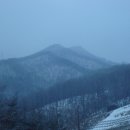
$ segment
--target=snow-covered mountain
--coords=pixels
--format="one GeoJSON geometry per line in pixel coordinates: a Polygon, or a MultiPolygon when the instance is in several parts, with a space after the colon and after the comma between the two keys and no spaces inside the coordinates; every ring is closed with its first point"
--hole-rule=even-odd
{"type": "MultiPolygon", "coordinates": [[[[103,60],[92,55],[85,51],[81,51],[83,48],[67,48],[57,45],[47,48],[40,52],[30,56],[22,58],[16,59],[12,59],[0,61],[0,97],[4,98],[3,97],[4,92],[6,95],[13,94],[12,101],[16,101],[18,108],[23,108],[23,113],[20,109],[20,116],[23,115],[25,124],[21,124],[23,125],[28,124],[28,120],[32,121],[34,118],[37,119],[36,124],[42,123],[42,128],[49,129],[51,125],[53,130],[56,125],[55,129],[66,130],[87,129],[91,128],[94,129],[98,127],[100,129],[100,124],[109,118],[109,117],[105,119],[107,111],[107,108],[111,107],[112,104],[116,104],[118,108],[118,102],[123,101],[122,105],[125,105],[126,98],[130,99],[129,93],[130,89],[129,87],[130,81],[129,79],[130,75],[130,65],[119,65],[111,67],[111,66],[112,64],[108,62],[104,61],[104,64],[102,64],[103,60]],[[91,56],[92,61],[99,65],[100,62],[101,66],[97,66],[96,68],[89,67],[84,64],[84,59],[89,60],[91,56]],[[101,69],[100,68],[110,67],[111,68],[101,69]],[[25,110],[27,115],[27,119],[25,115],[25,110]],[[99,124],[96,123],[100,120],[99,124]],[[79,59],[79,63],[77,62],[79,59]],[[98,60],[99,62],[95,62],[98,60]]],[[[130,120],[123,116],[123,120],[130,120]]],[[[123,123],[127,124],[127,121],[123,123]]],[[[122,116],[122,112],[120,115],[122,116]]],[[[120,122],[116,124],[120,124],[120,122]]],[[[117,126],[120,127],[120,125],[117,126]]]]}
{"type": "Polygon", "coordinates": [[[10,91],[13,91],[13,89],[18,91],[22,89],[37,89],[37,87],[44,88],[46,88],[53,85],[58,82],[62,82],[72,78],[75,78],[81,76],[88,70],[93,70],[101,68],[110,66],[112,64],[107,62],[106,61],[91,55],[87,51],[82,53],[82,49],[78,50],[77,48],[66,48],[60,45],[55,44],[45,49],[44,50],[30,56],[25,57],[21,58],[4,60],[0,61],[0,81],[3,86],[10,86],[10,91]]]}
{"type": "Polygon", "coordinates": [[[102,58],[100,58],[86,51],[86,50],[79,46],[80,47],[76,47],[66,48],[60,45],[55,44],[55,45],[52,46],[47,48],[47,49],[44,50],[44,51],[53,53],[55,55],[59,57],[63,58],[79,65],[84,68],[93,70],[102,68],[107,67],[111,65],[113,65],[113,63],[102,58]]]}

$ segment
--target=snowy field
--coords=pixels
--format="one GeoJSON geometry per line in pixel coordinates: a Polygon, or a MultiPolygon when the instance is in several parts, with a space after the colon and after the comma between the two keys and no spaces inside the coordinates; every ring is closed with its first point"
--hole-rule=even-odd
{"type": "Polygon", "coordinates": [[[100,122],[93,128],[90,130],[108,130],[112,128],[117,128],[121,126],[125,126],[130,125],[130,105],[129,105],[122,107],[115,110],[106,118],[100,122]]]}

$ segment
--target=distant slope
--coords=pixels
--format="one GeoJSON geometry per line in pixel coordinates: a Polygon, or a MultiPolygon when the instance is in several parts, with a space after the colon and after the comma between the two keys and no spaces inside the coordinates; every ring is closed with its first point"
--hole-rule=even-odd
{"type": "Polygon", "coordinates": [[[27,59],[15,59],[3,61],[0,62],[0,83],[9,87],[10,87],[10,91],[20,91],[17,89],[23,89],[21,90],[28,89],[32,90],[31,89],[46,88],[54,84],[59,81],[60,82],[67,80],[72,78],[81,76],[86,70],[83,68],[69,61],[55,56],[50,53],[45,53],[41,56],[27,59]]]}
{"type": "Polygon", "coordinates": [[[130,129],[130,105],[129,105],[122,107],[115,110],[107,117],[103,120],[101,121],[93,128],[90,130],[127,130],[124,128],[130,129]]]}
{"type": "Polygon", "coordinates": [[[27,92],[27,90],[32,91],[38,90],[38,88],[48,88],[49,86],[53,86],[54,84],[58,82],[62,82],[73,78],[79,77],[85,74],[87,72],[85,71],[93,70],[105,67],[109,67],[111,65],[104,62],[105,63],[100,63],[100,59],[99,62],[95,61],[89,57],[85,56],[70,49],[59,45],[54,45],[47,48],[42,51],[37,53],[30,56],[24,57],[23,58],[4,60],[0,61],[0,83],[5,86],[8,86],[8,90],[11,94],[11,91],[17,93],[21,92],[22,93],[27,92]]]}
{"type": "Polygon", "coordinates": [[[86,57],[88,58],[86,59],[90,59],[94,61],[92,62],[98,62],[96,63],[101,64],[105,66],[111,65],[115,65],[116,64],[110,61],[107,61],[106,59],[98,57],[88,52],[83,48],[79,46],[73,46],[75,47],[71,47],[70,49],[79,54],[86,57]]]}
{"type": "Polygon", "coordinates": [[[84,49],[81,48],[83,47],[78,47],[66,48],[56,44],[57,45],[54,45],[45,49],[44,51],[49,52],[50,52],[55,55],[62,58],[66,59],[81,66],[82,67],[83,67],[90,70],[94,70],[102,68],[108,67],[115,64],[112,64],[114,63],[105,60],[105,59],[97,57],[98,56],[95,56],[88,52],[84,49]]]}

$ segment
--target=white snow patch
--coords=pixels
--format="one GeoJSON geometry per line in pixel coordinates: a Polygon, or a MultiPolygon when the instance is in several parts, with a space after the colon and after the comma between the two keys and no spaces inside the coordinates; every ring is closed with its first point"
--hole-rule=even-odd
{"type": "Polygon", "coordinates": [[[125,125],[130,125],[130,105],[128,105],[123,107],[122,107],[115,110],[105,119],[100,122],[92,129],[90,130],[106,130],[112,128],[119,127],[125,125]]]}

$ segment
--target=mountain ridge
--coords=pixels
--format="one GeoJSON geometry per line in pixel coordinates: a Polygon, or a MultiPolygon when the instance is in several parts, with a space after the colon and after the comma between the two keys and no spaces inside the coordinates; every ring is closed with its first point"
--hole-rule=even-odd
{"type": "Polygon", "coordinates": [[[57,83],[63,82],[68,80],[82,76],[86,73],[92,70],[95,70],[108,67],[112,66],[108,64],[97,59],[97,61],[90,58],[89,59],[81,54],[75,52],[69,48],[64,47],[60,45],[53,45],[39,52],[29,56],[20,58],[16,58],[5,60],[1,60],[0,63],[0,81],[4,86],[8,86],[9,92],[17,91],[21,93],[27,93],[29,92],[25,90],[33,91],[37,91],[35,90],[42,88],[47,89],[57,83]],[[24,92],[21,91],[24,90],[24,92]]]}
{"type": "MultiPolygon", "coordinates": [[[[43,55],[48,52],[51,53],[56,54],[54,55],[60,56],[65,50],[65,55],[66,53],[71,51],[71,55],[72,54],[79,56],[79,55],[82,56],[88,56],[84,58],[97,59],[102,61],[103,62],[107,62],[105,63],[110,65],[114,64],[113,62],[109,61],[108,62],[105,58],[101,58],[94,55],[87,51],[83,48],[81,46],[77,46],[69,47],[70,48],[66,47],[65,47],[59,44],[52,44],[51,46],[47,47],[40,51],[30,55],[17,58],[13,58],[5,59],[0,60],[1,63],[1,61],[14,60],[20,60],[24,59],[31,58],[38,56],[43,55]]],[[[62,57],[63,59],[63,56],[62,57]]]]}

